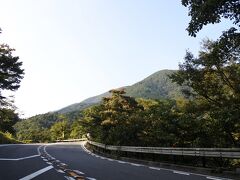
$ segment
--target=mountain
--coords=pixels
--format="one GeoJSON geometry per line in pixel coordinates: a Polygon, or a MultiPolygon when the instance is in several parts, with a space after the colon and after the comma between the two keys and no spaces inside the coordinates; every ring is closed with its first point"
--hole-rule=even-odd
{"type": "Polygon", "coordinates": [[[60,114],[64,114],[69,113],[75,111],[77,111],[85,109],[95,104],[101,103],[100,102],[103,97],[107,97],[110,96],[110,93],[108,92],[101,94],[97,96],[91,97],[79,103],[76,103],[63,108],[57,111],[56,112],[60,114]]]}
{"type": "MultiPolygon", "coordinates": [[[[169,75],[177,71],[175,70],[160,70],[141,81],[131,86],[123,87],[126,91],[126,95],[138,98],[158,99],[175,98],[181,96],[182,96],[181,89],[181,87],[174,83],[172,83],[168,76],[169,75]]],[[[70,113],[70,112],[82,110],[95,104],[101,103],[100,102],[103,97],[110,97],[110,92],[106,92],[97,96],[91,97],[79,103],[76,103],[56,111],[57,112],[61,114],[70,113]]]]}
{"type": "MultiPolygon", "coordinates": [[[[30,118],[22,120],[16,123],[14,127],[16,131],[19,138],[22,139],[27,139],[33,134],[32,129],[35,132],[34,137],[39,137],[38,133],[44,131],[45,128],[50,128],[55,122],[59,120],[59,115],[64,114],[69,121],[71,122],[82,117],[82,110],[83,110],[93,105],[100,103],[103,97],[109,97],[111,94],[107,92],[97,96],[91,97],[79,103],[76,103],[66,107],[54,112],[51,112],[34,116],[30,118]]],[[[162,70],[153,74],[139,82],[130,86],[122,87],[126,90],[126,95],[138,98],[155,99],[159,99],[174,98],[182,96],[181,90],[182,88],[174,83],[172,83],[168,76],[177,71],[171,70],[162,70]]]]}
{"type": "Polygon", "coordinates": [[[125,91],[128,96],[131,96],[137,98],[157,99],[175,98],[182,95],[181,91],[181,87],[176,84],[172,82],[168,76],[177,71],[174,70],[162,70],[153,74],[141,81],[131,86],[126,87],[125,91]]]}

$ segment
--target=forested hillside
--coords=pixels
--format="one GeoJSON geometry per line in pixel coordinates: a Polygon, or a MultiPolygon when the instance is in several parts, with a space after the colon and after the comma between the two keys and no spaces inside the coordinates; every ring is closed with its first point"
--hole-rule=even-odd
{"type": "MultiPolygon", "coordinates": [[[[188,28],[189,34],[193,36],[205,25],[210,22],[214,23],[218,21],[221,16],[228,18],[228,12],[234,13],[230,18],[236,17],[235,24],[239,25],[237,29],[233,27],[225,31],[216,41],[204,40],[202,43],[202,47],[197,57],[187,50],[183,63],[179,65],[179,71],[162,70],[152,75],[140,82],[128,87],[112,90],[105,95],[98,96],[91,98],[86,101],[90,106],[86,109],[77,109],[78,104],[65,108],[64,111],[70,114],[60,114],[55,111],[56,119],[48,120],[52,124],[48,126],[44,123],[38,123],[38,127],[45,125],[45,134],[49,135],[48,140],[55,141],[53,140],[81,137],[88,133],[91,140],[107,144],[118,145],[150,146],[173,147],[188,147],[229,148],[240,147],[240,122],[239,124],[240,110],[240,61],[239,57],[240,51],[239,13],[236,11],[216,11],[215,8],[220,8],[224,5],[228,8],[228,4],[223,4],[219,7],[217,3],[214,7],[209,4],[202,4],[198,1],[197,7],[203,7],[198,9],[193,1],[183,0],[183,5],[190,7],[192,18],[188,28]],[[215,16],[207,16],[201,17],[203,8],[207,8],[209,14],[216,13],[215,16]],[[74,112],[79,112],[78,116],[74,117],[74,112]],[[211,17],[218,17],[215,19],[211,17]]],[[[21,122],[30,124],[36,121],[40,121],[37,117],[21,122]]],[[[23,129],[18,128],[18,138],[23,129]]],[[[233,9],[240,5],[232,6],[233,9]]],[[[44,141],[42,139],[34,140],[37,141],[44,141]]],[[[28,131],[33,129],[28,127],[28,131]]]]}
{"type": "Polygon", "coordinates": [[[172,82],[168,76],[172,74],[177,71],[171,70],[162,70],[153,74],[141,81],[131,86],[125,87],[126,95],[129,96],[137,98],[156,99],[167,99],[167,98],[171,99],[176,98],[182,96],[182,92],[181,91],[182,87],[172,82]]]}
{"type": "MultiPolygon", "coordinates": [[[[122,87],[126,91],[126,95],[137,98],[156,99],[176,98],[182,96],[182,92],[180,91],[184,88],[183,87],[178,85],[177,84],[172,82],[168,76],[175,72],[177,72],[173,70],[160,70],[141,81],[134,84],[130,86],[122,87]]],[[[93,105],[100,103],[103,97],[109,97],[111,93],[107,92],[97,96],[91,97],[79,103],[76,103],[59,110],[57,112],[63,114],[70,112],[82,110],[93,105]]]]}
{"type": "Polygon", "coordinates": [[[61,114],[57,112],[52,112],[44,114],[37,115],[20,121],[15,124],[14,127],[17,133],[17,138],[22,141],[33,142],[47,142],[62,138],[63,137],[57,137],[59,134],[59,136],[64,132],[65,132],[65,136],[64,138],[77,138],[81,137],[81,132],[76,130],[76,128],[80,128],[78,126],[78,121],[82,116],[82,112],[80,111],[76,111],[68,113],[62,114],[61,114]],[[60,125],[60,127],[57,127],[56,124],[60,125]],[[64,129],[65,127],[65,130],[61,130],[62,128],[64,129]]]}
{"type": "MultiPolygon", "coordinates": [[[[50,137],[46,137],[47,133],[46,131],[51,128],[54,123],[60,121],[58,116],[64,115],[66,118],[69,124],[71,124],[78,119],[80,119],[82,115],[82,111],[94,105],[100,104],[102,98],[111,96],[111,92],[107,92],[100,95],[89,98],[79,103],[74,104],[61,109],[57,111],[39,115],[20,121],[14,126],[17,132],[17,135],[20,140],[46,141],[51,139],[50,137]]],[[[127,93],[126,95],[139,98],[154,99],[167,99],[171,98],[182,97],[181,87],[172,82],[168,76],[172,74],[172,73],[177,71],[167,70],[161,70],[151,75],[145,79],[131,86],[129,86],[119,89],[124,89],[127,93]]]]}
{"type": "Polygon", "coordinates": [[[76,103],[63,108],[55,112],[62,114],[64,114],[76,111],[80,111],[85,109],[95,104],[101,103],[99,102],[101,101],[103,97],[107,97],[111,95],[109,94],[111,93],[107,92],[97,96],[91,97],[79,103],[76,103]]]}

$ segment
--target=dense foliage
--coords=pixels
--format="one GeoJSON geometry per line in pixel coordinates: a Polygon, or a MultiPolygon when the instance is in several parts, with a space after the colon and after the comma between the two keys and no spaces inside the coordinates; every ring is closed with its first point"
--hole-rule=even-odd
{"type": "MultiPolygon", "coordinates": [[[[213,0],[182,0],[182,4],[188,7],[191,20],[187,29],[191,36],[196,36],[196,33],[201,30],[204,25],[220,22],[222,17],[232,20],[238,29],[232,28],[223,33],[221,37],[216,41],[204,41],[202,51],[199,52],[199,57],[195,58],[192,53],[187,52],[184,63],[180,64],[180,70],[169,76],[172,80],[180,85],[190,87],[182,89],[184,94],[191,99],[183,98],[172,100],[146,102],[143,99],[133,106],[129,114],[126,109],[134,99],[130,101],[126,101],[127,97],[123,96],[121,92],[114,92],[113,96],[104,100],[102,104],[89,109],[84,114],[83,122],[92,139],[109,144],[126,145],[142,145],[192,147],[240,147],[240,124],[239,120],[240,116],[240,90],[239,86],[240,82],[240,35],[239,31],[240,13],[240,2],[237,0],[223,0],[219,1],[213,0]],[[125,108],[116,109],[115,105],[125,108]]],[[[146,89],[147,95],[151,92],[146,89]]],[[[160,92],[162,87],[158,88],[160,92]]]]}
{"type": "Polygon", "coordinates": [[[82,113],[78,111],[79,112],[74,112],[65,114],[53,113],[48,113],[34,116],[30,118],[21,120],[14,125],[15,131],[16,129],[17,138],[22,141],[31,142],[47,142],[71,138],[80,138],[83,136],[83,132],[81,130],[81,126],[80,126],[78,121],[82,115],[81,116],[82,113]]]}
{"type": "Polygon", "coordinates": [[[221,18],[225,18],[233,21],[233,24],[238,25],[236,26],[240,27],[240,1],[238,0],[182,0],[182,3],[184,6],[189,8],[189,15],[191,18],[191,20],[187,29],[189,33],[189,35],[194,36],[196,36],[196,33],[202,29],[205,25],[212,23],[212,24],[221,22],[221,18]]]}
{"type": "MultiPolygon", "coordinates": [[[[13,54],[14,49],[10,48],[7,44],[0,44],[0,104],[1,108],[3,106],[9,105],[8,104],[6,100],[6,97],[2,94],[3,90],[9,90],[13,91],[17,90],[20,86],[21,79],[23,78],[24,70],[20,67],[22,66],[22,62],[19,61],[19,57],[11,55],[13,54]]],[[[0,32],[1,34],[1,30],[0,28],[0,32]]]]}
{"type": "Polygon", "coordinates": [[[240,96],[240,31],[240,1],[236,0],[223,0],[219,1],[213,0],[206,0],[202,1],[192,0],[182,0],[183,5],[189,7],[189,15],[191,16],[191,20],[187,29],[190,35],[196,36],[196,33],[205,25],[212,23],[219,23],[222,17],[230,19],[236,25],[237,29],[232,27],[221,35],[218,40],[214,41],[207,40],[203,42],[202,50],[199,53],[198,57],[194,57],[191,52],[186,52],[185,61],[179,67],[180,70],[171,76],[172,80],[180,85],[186,85],[192,88],[193,92],[186,92],[184,93],[194,95],[196,99],[200,99],[202,104],[208,107],[207,111],[200,113],[204,116],[201,121],[207,120],[215,123],[215,128],[218,135],[218,145],[221,147],[240,147],[240,96]]]}
{"type": "Polygon", "coordinates": [[[175,83],[174,84],[168,76],[175,72],[174,70],[162,70],[155,73],[143,80],[131,86],[125,87],[126,95],[137,98],[162,99],[167,99],[165,98],[173,99],[180,96],[184,96],[183,95],[180,91],[184,88],[175,83]]]}
{"type": "Polygon", "coordinates": [[[172,79],[179,84],[186,84],[194,90],[194,95],[205,100],[209,107],[208,116],[218,122],[218,127],[222,133],[219,137],[222,137],[228,140],[230,144],[234,144],[234,146],[240,146],[240,124],[239,120],[240,116],[240,62],[239,56],[240,52],[240,38],[239,33],[235,33],[235,29],[233,29],[223,34],[216,42],[207,41],[204,45],[204,49],[199,53],[199,57],[195,58],[189,51],[186,55],[184,63],[180,65],[180,70],[172,76],[172,79]]]}
{"type": "Polygon", "coordinates": [[[11,133],[5,132],[7,133],[0,132],[0,144],[13,144],[18,143],[18,144],[22,142],[17,141],[13,136],[11,133]]]}
{"type": "MultiPolygon", "coordinates": [[[[175,72],[174,70],[161,70],[157,72],[156,72],[148,77],[139,82],[136,83],[130,86],[122,87],[126,90],[126,95],[137,98],[156,99],[177,98],[175,97],[183,96],[182,91],[184,89],[189,87],[180,86],[177,84],[172,82],[170,78],[168,76],[175,72]]],[[[110,97],[110,92],[106,92],[97,96],[91,97],[79,103],[76,103],[69,106],[63,108],[56,112],[62,114],[70,113],[74,112],[81,111],[91,106],[96,105],[100,103],[103,97],[110,97]]]]}
{"type": "MultiPolygon", "coordinates": [[[[91,139],[102,143],[116,145],[154,146],[173,147],[240,147],[240,85],[240,44],[239,21],[240,12],[239,7],[239,1],[233,0],[223,0],[219,1],[213,0],[182,0],[182,4],[188,7],[191,20],[187,29],[191,36],[196,36],[196,33],[201,30],[203,26],[212,23],[219,23],[222,17],[230,19],[237,28],[231,28],[223,33],[221,37],[215,41],[204,40],[202,49],[199,53],[198,57],[194,57],[191,52],[187,52],[184,61],[179,67],[179,71],[160,71],[132,86],[126,87],[126,95],[124,89],[113,90],[106,94],[100,104],[99,96],[89,99],[83,104],[76,104],[70,107],[72,112],[63,116],[58,113],[52,113],[33,117],[16,125],[19,139],[24,140],[30,139],[36,141],[49,141],[70,138],[79,138],[89,133],[91,139]],[[75,107],[86,108],[90,104],[98,104],[84,110],[83,112],[76,111],[72,111],[75,107]]],[[[65,108],[62,112],[67,113],[69,109],[65,108]]]]}
{"type": "Polygon", "coordinates": [[[176,100],[157,100],[135,99],[124,95],[122,91],[114,90],[112,96],[103,100],[102,104],[90,108],[85,110],[83,119],[80,121],[86,132],[90,133],[91,139],[108,144],[119,145],[155,146],[176,147],[234,147],[234,143],[230,142],[222,133],[222,129],[219,129],[219,124],[213,119],[208,116],[208,104],[200,99],[192,100],[183,99],[183,98],[176,100]]]}
{"type": "MultiPolygon", "coordinates": [[[[8,133],[14,134],[15,132],[13,126],[19,119],[18,115],[15,111],[15,107],[14,107],[12,99],[11,99],[3,94],[4,91],[13,91],[17,90],[20,86],[21,79],[22,79],[24,74],[24,70],[22,68],[22,62],[19,61],[19,57],[15,56],[13,56],[13,51],[15,50],[11,48],[6,44],[0,44],[0,125],[1,141],[0,143],[8,143],[13,142],[3,134],[8,133]]],[[[0,30],[0,35],[1,33],[1,28],[0,30]]]]}

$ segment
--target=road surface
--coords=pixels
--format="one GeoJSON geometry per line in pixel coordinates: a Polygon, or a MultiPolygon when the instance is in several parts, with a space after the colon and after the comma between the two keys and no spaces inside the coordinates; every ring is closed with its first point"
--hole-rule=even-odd
{"type": "Polygon", "coordinates": [[[76,179],[81,180],[152,180],[206,180],[210,179],[215,180],[224,180],[220,178],[198,174],[161,168],[126,162],[107,158],[96,155],[88,151],[82,143],[66,143],[46,144],[14,145],[0,145],[0,180],[28,180],[32,179],[37,180],[72,180],[76,179]]]}

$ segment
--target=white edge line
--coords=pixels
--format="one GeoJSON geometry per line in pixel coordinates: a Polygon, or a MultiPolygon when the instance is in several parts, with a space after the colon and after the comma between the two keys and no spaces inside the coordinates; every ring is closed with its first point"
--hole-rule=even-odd
{"type": "Polygon", "coordinates": [[[41,155],[38,154],[36,155],[29,156],[27,157],[17,158],[13,159],[9,158],[0,158],[0,161],[17,161],[27,159],[37,157],[41,155]]]}
{"type": "Polygon", "coordinates": [[[162,170],[160,168],[154,167],[149,167],[149,169],[158,170],[162,170]]]}
{"type": "Polygon", "coordinates": [[[145,166],[143,165],[134,163],[130,163],[131,165],[139,167],[141,166],[145,166]]]}
{"type": "Polygon", "coordinates": [[[128,162],[120,161],[116,161],[119,163],[124,164],[128,162]]]}
{"type": "Polygon", "coordinates": [[[11,146],[33,146],[34,145],[35,146],[40,144],[36,144],[32,143],[34,144],[1,144],[0,147],[11,146]]]}
{"type": "Polygon", "coordinates": [[[37,154],[39,155],[34,155],[26,157],[20,158],[18,158],[18,160],[29,159],[30,158],[39,157],[41,155],[37,154]]]}
{"type": "MultiPolygon", "coordinates": [[[[213,177],[212,175],[212,177],[202,174],[194,173],[190,173],[186,172],[186,174],[199,176],[208,178],[208,179],[212,178],[216,178],[212,180],[232,180],[234,179],[229,179],[217,177],[213,177]]],[[[81,146],[85,152],[90,153],[92,154],[90,155],[97,157],[101,157],[97,155],[88,150],[84,145],[85,144],[81,144],[81,146]]],[[[172,171],[173,171],[172,169],[162,168],[159,170],[172,171]]],[[[117,161],[117,160],[109,158],[106,158],[106,160],[113,161],[117,161]]],[[[134,163],[125,162],[133,165],[134,163]]],[[[151,169],[156,168],[154,167],[148,167],[151,169]]],[[[145,165],[141,165],[139,164],[137,165],[143,166],[145,165]]]]}
{"type": "Polygon", "coordinates": [[[172,172],[176,174],[187,175],[191,175],[189,173],[181,171],[174,171],[172,172]]]}
{"type": "Polygon", "coordinates": [[[53,168],[53,166],[48,166],[31,174],[20,179],[18,180],[30,180],[45,172],[53,168]]]}
{"type": "Polygon", "coordinates": [[[206,178],[208,179],[215,180],[227,180],[224,178],[219,178],[211,176],[207,176],[206,178]]]}

